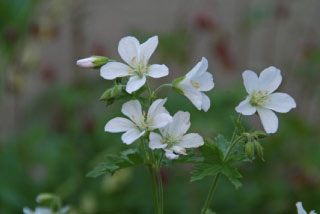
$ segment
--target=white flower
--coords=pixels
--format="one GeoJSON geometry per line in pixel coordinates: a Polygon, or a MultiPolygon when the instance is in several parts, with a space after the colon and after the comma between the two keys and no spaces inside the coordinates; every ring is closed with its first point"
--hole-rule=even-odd
{"type": "Polygon", "coordinates": [[[105,131],[114,133],[121,132],[126,132],[121,136],[122,141],[126,144],[130,144],[146,133],[144,132],[164,127],[170,122],[171,122],[172,118],[168,112],[163,106],[167,99],[158,99],[153,102],[148,111],[148,113],[146,116],[142,111],[141,104],[136,100],[129,101],[123,104],[121,112],[132,120],[131,121],[125,118],[117,117],[111,120],[107,123],[105,127],[105,131]]]}
{"type": "Polygon", "coordinates": [[[176,159],[180,156],[178,154],[186,155],[186,151],[185,148],[196,148],[204,144],[203,138],[198,134],[194,133],[190,133],[185,135],[190,126],[190,116],[189,112],[185,112],[179,111],[173,116],[173,120],[165,127],[160,129],[161,136],[157,133],[151,132],[149,137],[150,143],[149,141],[149,146],[152,150],[157,149],[164,149],[166,157],[170,159],[176,159]]]}
{"type": "MultiPolygon", "coordinates": [[[[296,205],[298,213],[299,214],[307,214],[307,213],[304,209],[301,202],[297,202],[296,205]]],[[[310,214],[317,214],[314,210],[309,213],[310,214]]]]}
{"type": "Polygon", "coordinates": [[[185,77],[179,82],[178,83],[176,87],[181,90],[186,97],[195,105],[198,110],[202,110],[207,111],[210,107],[210,100],[208,96],[204,93],[202,92],[210,91],[214,86],[213,77],[211,73],[207,72],[208,65],[208,61],[204,56],[201,61],[196,64],[197,65],[193,67],[191,71],[187,73],[185,77]]]}
{"type": "Polygon", "coordinates": [[[94,68],[99,67],[107,63],[108,62],[108,58],[101,56],[91,56],[91,57],[80,59],[76,61],[77,66],[87,68],[94,68]]]}
{"type": "Polygon", "coordinates": [[[246,90],[249,94],[247,98],[243,101],[236,107],[236,111],[244,115],[252,115],[257,111],[259,115],[264,128],[267,133],[275,133],[278,128],[278,119],[276,115],[273,111],[281,113],[288,113],[291,109],[296,107],[296,103],[292,97],[285,93],[273,93],[279,86],[282,80],[280,70],[272,66],[262,71],[259,78],[255,72],[248,70],[244,71],[242,76],[243,76],[244,83],[246,90]]]}
{"type": "Polygon", "coordinates": [[[110,62],[105,65],[101,67],[101,76],[105,79],[111,80],[119,77],[130,76],[130,77],[126,86],[126,92],[131,93],[141,88],[145,84],[146,80],[146,75],[155,78],[159,78],[168,75],[168,68],[164,65],[157,64],[149,65],[148,63],[151,56],[155,50],[158,44],[158,37],[154,36],[150,38],[142,44],[134,37],[129,36],[121,39],[119,43],[118,50],[121,57],[128,65],[118,62],[110,62]]]}
{"type": "MultiPolygon", "coordinates": [[[[48,208],[42,207],[37,207],[36,206],[35,211],[30,210],[32,209],[27,208],[23,208],[23,214],[55,214],[55,212],[48,208]]],[[[68,212],[69,208],[69,206],[66,206],[62,208],[59,213],[64,214],[66,214],[68,212]]]]}

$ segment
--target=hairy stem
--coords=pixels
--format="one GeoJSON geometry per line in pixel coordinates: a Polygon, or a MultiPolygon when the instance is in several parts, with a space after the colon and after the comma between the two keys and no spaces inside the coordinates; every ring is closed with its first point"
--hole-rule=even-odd
{"type": "MultiPolygon", "coordinates": [[[[213,195],[219,179],[221,175],[220,171],[215,177],[213,181],[212,185],[207,196],[205,203],[202,209],[202,214],[206,214],[207,211],[210,203],[212,200],[213,195]]],[[[228,158],[232,151],[232,150],[237,143],[243,138],[241,137],[236,138],[237,132],[238,134],[238,130],[237,126],[236,126],[233,132],[232,138],[231,139],[231,143],[223,159],[223,162],[225,162],[228,158]]],[[[240,114],[238,118],[239,123],[240,122],[242,115],[240,114]]]]}

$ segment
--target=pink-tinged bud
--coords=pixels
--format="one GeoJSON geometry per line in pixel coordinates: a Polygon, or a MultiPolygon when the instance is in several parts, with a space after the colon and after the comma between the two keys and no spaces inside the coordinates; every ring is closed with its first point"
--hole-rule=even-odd
{"type": "Polygon", "coordinates": [[[87,58],[81,59],[76,61],[77,66],[87,68],[91,68],[95,66],[93,62],[94,62],[95,59],[93,57],[89,57],[87,58]]]}
{"type": "Polygon", "coordinates": [[[87,68],[99,68],[105,64],[108,63],[109,59],[107,57],[99,56],[93,56],[86,58],[78,60],[77,60],[76,64],[80,67],[87,68]]]}

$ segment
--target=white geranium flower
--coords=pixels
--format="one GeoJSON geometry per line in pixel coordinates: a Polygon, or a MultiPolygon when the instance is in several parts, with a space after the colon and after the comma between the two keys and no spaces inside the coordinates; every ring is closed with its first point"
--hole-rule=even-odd
{"type": "Polygon", "coordinates": [[[288,113],[291,109],[296,107],[295,101],[292,97],[285,93],[273,93],[279,86],[282,80],[280,70],[272,66],[262,71],[259,78],[255,72],[248,70],[244,71],[242,76],[243,76],[244,83],[246,90],[249,94],[247,98],[243,101],[236,107],[236,111],[244,115],[252,115],[257,111],[262,123],[264,128],[267,133],[275,133],[278,128],[278,119],[276,115],[273,111],[281,113],[288,113]]]}
{"type": "Polygon", "coordinates": [[[187,73],[183,79],[177,83],[176,87],[182,91],[185,96],[189,99],[198,110],[202,110],[207,111],[210,107],[210,100],[208,96],[204,93],[202,92],[210,91],[214,86],[213,77],[211,73],[207,72],[208,65],[208,61],[204,56],[201,61],[196,64],[197,65],[193,67],[191,71],[187,73]]]}
{"type": "Polygon", "coordinates": [[[122,141],[126,144],[130,144],[146,133],[144,132],[164,127],[170,122],[171,122],[172,118],[168,112],[163,105],[166,101],[166,99],[158,99],[153,102],[148,111],[147,116],[142,111],[141,104],[136,100],[129,101],[123,104],[121,112],[132,120],[125,119],[127,118],[117,117],[111,120],[107,123],[105,127],[105,131],[114,133],[121,132],[126,132],[121,136],[122,141]]]}
{"type": "MultiPolygon", "coordinates": [[[[23,208],[23,214],[55,214],[55,212],[48,208],[42,207],[37,207],[36,206],[35,211],[30,210],[32,209],[27,208],[23,208]]],[[[62,208],[59,213],[64,214],[66,214],[68,212],[69,208],[69,206],[66,206],[62,208]]]]}
{"type": "MultiPolygon", "coordinates": [[[[296,205],[298,213],[299,214],[308,214],[304,209],[302,205],[302,202],[297,202],[296,205]]],[[[314,210],[309,213],[310,214],[317,214],[314,210]]]]}
{"type": "Polygon", "coordinates": [[[142,44],[134,37],[129,36],[121,39],[119,43],[118,50],[121,57],[127,64],[122,63],[118,62],[110,62],[105,65],[101,67],[101,76],[105,79],[111,80],[119,77],[130,76],[129,80],[126,86],[126,92],[131,93],[141,88],[145,84],[146,80],[146,75],[155,78],[159,78],[168,75],[168,68],[164,65],[157,64],[149,65],[148,63],[151,56],[155,50],[158,44],[158,36],[154,36],[150,38],[142,44]]]}
{"type": "Polygon", "coordinates": [[[161,136],[157,133],[151,132],[149,137],[150,143],[149,141],[149,146],[152,150],[157,149],[164,149],[166,157],[170,159],[176,159],[180,156],[178,154],[186,155],[186,151],[185,148],[196,148],[204,144],[203,138],[198,134],[194,133],[190,133],[185,135],[190,126],[190,116],[189,112],[185,112],[179,111],[173,116],[173,120],[169,123],[165,127],[160,129],[161,136]]]}

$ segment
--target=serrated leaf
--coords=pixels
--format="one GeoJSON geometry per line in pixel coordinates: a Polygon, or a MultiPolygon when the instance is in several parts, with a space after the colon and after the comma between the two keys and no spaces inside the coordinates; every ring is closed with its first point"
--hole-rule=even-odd
{"type": "Polygon", "coordinates": [[[96,167],[86,175],[89,177],[97,177],[103,174],[108,173],[112,174],[116,172],[118,170],[124,168],[135,166],[141,164],[143,164],[143,158],[141,154],[140,154],[138,150],[130,149],[129,149],[120,153],[120,155],[106,155],[105,157],[106,161],[98,164],[98,166],[96,167]]]}
{"type": "Polygon", "coordinates": [[[229,161],[231,162],[227,164],[222,168],[221,173],[225,175],[234,186],[237,189],[241,187],[242,185],[239,179],[240,178],[242,178],[242,176],[236,167],[233,167],[233,162],[229,161]]]}
{"type": "Polygon", "coordinates": [[[214,176],[218,174],[221,170],[223,167],[222,165],[218,164],[212,164],[200,163],[200,164],[193,165],[194,169],[191,173],[192,174],[191,178],[191,182],[195,181],[200,180],[207,176],[214,176]]]}
{"type": "Polygon", "coordinates": [[[220,147],[214,142],[205,141],[205,144],[201,147],[198,149],[201,154],[204,158],[204,162],[211,163],[221,163],[223,162],[224,154],[220,147]]]}
{"type": "Polygon", "coordinates": [[[219,134],[218,135],[216,138],[216,142],[219,147],[222,151],[224,156],[226,155],[228,148],[230,145],[230,141],[227,140],[223,135],[219,134]]]}

